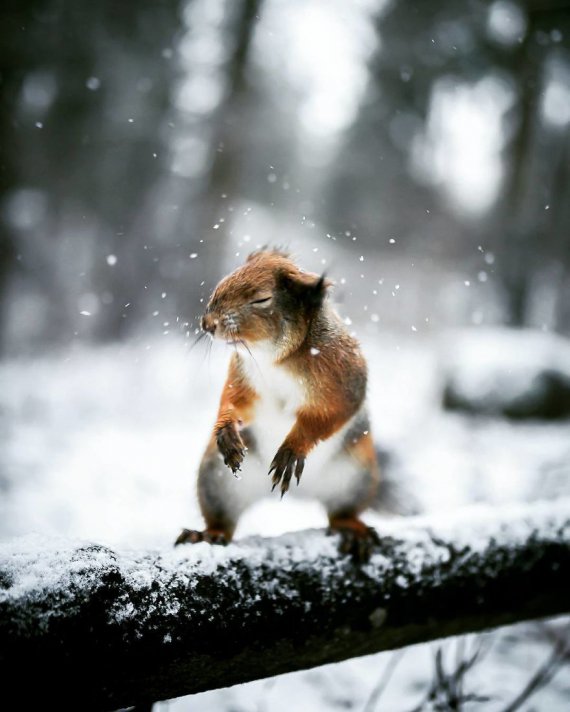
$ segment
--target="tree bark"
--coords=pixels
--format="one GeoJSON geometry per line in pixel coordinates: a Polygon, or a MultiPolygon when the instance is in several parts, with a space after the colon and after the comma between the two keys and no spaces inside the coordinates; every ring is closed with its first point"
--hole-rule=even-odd
{"type": "MultiPolygon", "coordinates": [[[[187,208],[197,216],[195,222],[184,212],[180,233],[186,235],[188,247],[199,246],[198,240],[205,240],[205,249],[200,249],[201,269],[201,278],[205,283],[204,296],[208,297],[220,278],[220,256],[227,247],[231,222],[227,210],[229,203],[240,197],[240,177],[243,172],[244,156],[242,147],[244,133],[252,130],[249,109],[254,98],[248,76],[252,43],[256,25],[262,5],[262,0],[243,0],[233,5],[232,35],[225,40],[233,43],[228,58],[225,80],[225,93],[219,105],[208,119],[208,123],[211,128],[210,149],[210,163],[206,177],[201,188],[201,197],[187,208]],[[189,225],[192,234],[188,234],[189,225]]],[[[185,306],[185,312],[191,314],[195,312],[197,292],[190,295],[190,303],[185,306]]]]}
{"type": "Polygon", "coordinates": [[[477,631],[528,619],[562,614],[570,610],[567,582],[570,576],[570,499],[493,510],[487,507],[460,511],[453,520],[411,518],[385,524],[380,532],[382,541],[368,564],[359,566],[337,553],[337,540],[319,531],[306,531],[272,539],[248,538],[224,548],[201,544],[158,552],[117,552],[99,545],[29,537],[0,545],[0,663],[3,703],[18,702],[20,707],[57,705],[59,709],[105,710],[202,691],[448,636],[477,631]]]}

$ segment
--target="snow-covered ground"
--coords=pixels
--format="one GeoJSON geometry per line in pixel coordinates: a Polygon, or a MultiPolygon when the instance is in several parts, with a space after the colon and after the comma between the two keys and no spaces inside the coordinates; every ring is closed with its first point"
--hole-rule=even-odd
{"type": "MultiPolygon", "coordinates": [[[[228,353],[220,344],[209,354],[171,337],[159,343],[137,339],[126,345],[94,349],[79,348],[63,353],[5,363],[0,366],[0,538],[5,539],[33,532],[82,538],[118,547],[170,547],[181,527],[199,527],[200,518],[194,493],[197,464],[212,425],[228,353]]],[[[478,500],[500,505],[515,501],[551,498],[570,493],[570,425],[569,421],[511,423],[506,420],[446,413],[441,408],[441,367],[445,357],[440,343],[432,340],[390,337],[365,343],[371,371],[370,400],[373,427],[378,444],[388,453],[388,472],[423,511],[445,513],[478,500]]],[[[419,704],[432,678],[434,645],[412,647],[396,658],[386,653],[161,704],[158,710],[201,710],[362,709],[391,660],[398,663],[376,709],[404,711],[419,704]]],[[[492,635],[490,650],[467,678],[477,693],[493,697],[484,709],[499,709],[514,696],[549,653],[549,645],[526,624],[492,635]]],[[[241,521],[236,535],[259,534],[270,535],[326,523],[318,504],[276,495],[257,504],[241,521]]],[[[570,696],[570,676],[567,667],[531,703],[532,709],[566,710],[570,696]]],[[[475,644],[471,641],[445,643],[449,662],[463,645],[475,644]]]]}
{"type": "Polygon", "coordinates": [[[554,334],[524,330],[472,329],[453,334],[449,344],[446,371],[445,398],[447,405],[469,412],[502,415],[519,419],[543,418],[552,419],[570,417],[570,341],[554,334]]]}

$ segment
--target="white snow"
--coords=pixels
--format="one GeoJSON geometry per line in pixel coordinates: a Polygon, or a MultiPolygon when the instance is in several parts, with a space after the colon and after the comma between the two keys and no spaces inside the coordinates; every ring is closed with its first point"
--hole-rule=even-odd
{"type": "MultiPolygon", "coordinates": [[[[249,568],[251,581],[257,582],[255,596],[271,593],[273,582],[279,580],[279,596],[285,593],[283,575],[307,566],[321,578],[324,596],[327,590],[333,594],[340,574],[336,539],[314,529],[304,532],[286,534],[262,546],[258,537],[248,537],[222,548],[203,544],[145,552],[125,550],[120,552],[89,542],[33,534],[0,543],[0,570],[8,576],[8,586],[0,588],[0,602],[10,600],[35,601],[50,593],[73,601],[76,594],[73,585],[76,574],[81,574],[84,588],[96,585],[105,570],[118,571],[129,589],[143,591],[154,602],[149,608],[134,610],[131,600],[118,601],[109,614],[118,621],[133,616],[143,623],[159,607],[160,616],[176,615],[181,605],[169,592],[176,578],[191,586],[201,577],[215,575],[221,580],[228,576],[228,566],[237,561],[249,568]],[[263,580],[257,573],[264,567],[263,580]],[[274,577],[267,573],[272,570],[276,573],[274,577]]],[[[420,582],[425,571],[450,560],[450,550],[440,541],[449,541],[459,548],[466,546],[475,554],[482,553],[490,546],[508,549],[524,544],[532,534],[536,541],[553,542],[570,539],[570,496],[553,502],[503,507],[499,518],[493,505],[480,505],[443,516],[435,515],[385,522],[379,517],[370,517],[381,534],[397,541],[397,553],[407,564],[395,582],[397,587],[406,588],[413,582],[420,582]]],[[[365,567],[366,574],[382,591],[393,562],[381,552],[375,552],[365,567]]],[[[247,605],[246,595],[242,590],[243,604],[247,605]]],[[[298,592],[291,590],[291,596],[297,597],[298,592]]]]}
{"type": "Polygon", "coordinates": [[[470,403],[478,404],[482,408],[489,411],[497,411],[505,404],[530,394],[536,387],[536,378],[546,371],[558,372],[570,381],[570,343],[555,334],[518,330],[480,329],[452,334],[442,349],[442,358],[449,382],[454,390],[470,403]]]}
{"type": "MultiPolygon", "coordinates": [[[[252,507],[239,523],[236,545],[224,549],[199,545],[173,550],[171,545],[182,527],[200,527],[201,521],[195,497],[195,472],[213,422],[230,351],[217,344],[210,356],[196,348],[190,354],[174,334],[158,343],[142,338],[121,347],[75,350],[0,364],[0,520],[1,556],[14,555],[14,566],[31,547],[38,555],[23,567],[17,583],[21,592],[33,585],[53,585],[61,564],[71,573],[82,561],[71,563],[64,553],[87,540],[122,550],[158,549],[169,566],[196,566],[213,571],[231,556],[248,556],[248,535],[276,536],[288,531],[326,526],[323,511],[314,502],[269,496],[252,507]],[[24,535],[29,538],[17,545],[7,540],[24,535]],[[52,561],[57,548],[63,553],[60,563],[52,561]]],[[[470,533],[470,543],[476,545],[495,522],[495,505],[502,520],[517,516],[522,502],[570,496],[570,423],[521,423],[448,414],[440,409],[441,384],[437,376],[444,351],[424,336],[410,334],[410,339],[384,336],[382,343],[367,339],[364,344],[370,366],[370,401],[374,439],[388,452],[390,473],[443,532],[453,526],[458,508],[479,502],[478,528],[470,533]]],[[[361,710],[390,657],[390,652],[312,670],[209,693],[159,706],[158,711],[280,709],[295,707],[306,710],[346,709],[347,702],[361,710]]],[[[530,674],[548,654],[548,645],[530,637],[528,625],[500,633],[473,681],[498,698],[488,705],[491,712],[521,689],[530,674]]],[[[379,706],[396,711],[416,706],[431,677],[432,645],[408,648],[379,706]]],[[[398,531],[412,545],[423,540],[419,524],[367,514],[366,519],[383,533],[398,531]]],[[[540,709],[564,710],[568,684],[562,673],[535,700],[540,709]]],[[[334,540],[312,534],[290,553],[303,561],[334,545],[334,540]]],[[[479,347],[470,372],[476,377],[478,363],[493,365],[490,353],[506,357],[507,342],[489,339],[488,345],[479,347]]],[[[134,553],[132,560],[122,558],[121,565],[144,585],[144,572],[134,553]]],[[[510,358],[532,358],[534,338],[524,347],[514,338],[510,358]]],[[[108,552],[101,550],[101,567],[108,564],[108,552]]],[[[432,556],[446,556],[445,550],[435,547],[432,556]]],[[[545,512],[565,506],[545,503],[545,512]]],[[[113,615],[130,615],[127,606],[113,615]]],[[[518,536],[517,529],[509,528],[508,536],[518,536]]]]}

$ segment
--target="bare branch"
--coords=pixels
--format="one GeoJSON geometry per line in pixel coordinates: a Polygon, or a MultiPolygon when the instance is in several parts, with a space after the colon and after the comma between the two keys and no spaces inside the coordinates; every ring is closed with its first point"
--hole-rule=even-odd
{"type": "Polygon", "coordinates": [[[503,712],[515,712],[536,692],[549,684],[562,666],[570,662],[569,658],[570,648],[567,641],[563,640],[555,640],[551,651],[548,657],[543,664],[530,679],[520,693],[503,710],[503,712]]]}

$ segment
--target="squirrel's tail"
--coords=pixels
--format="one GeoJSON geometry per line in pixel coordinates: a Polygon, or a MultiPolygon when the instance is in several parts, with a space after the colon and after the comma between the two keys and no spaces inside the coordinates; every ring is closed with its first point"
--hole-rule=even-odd
{"type": "Polygon", "coordinates": [[[376,447],[378,461],[380,468],[380,483],[375,497],[371,505],[372,509],[382,514],[405,516],[410,516],[421,513],[421,506],[409,489],[406,483],[405,474],[398,465],[397,458],[392,452],[376,447]]]}

